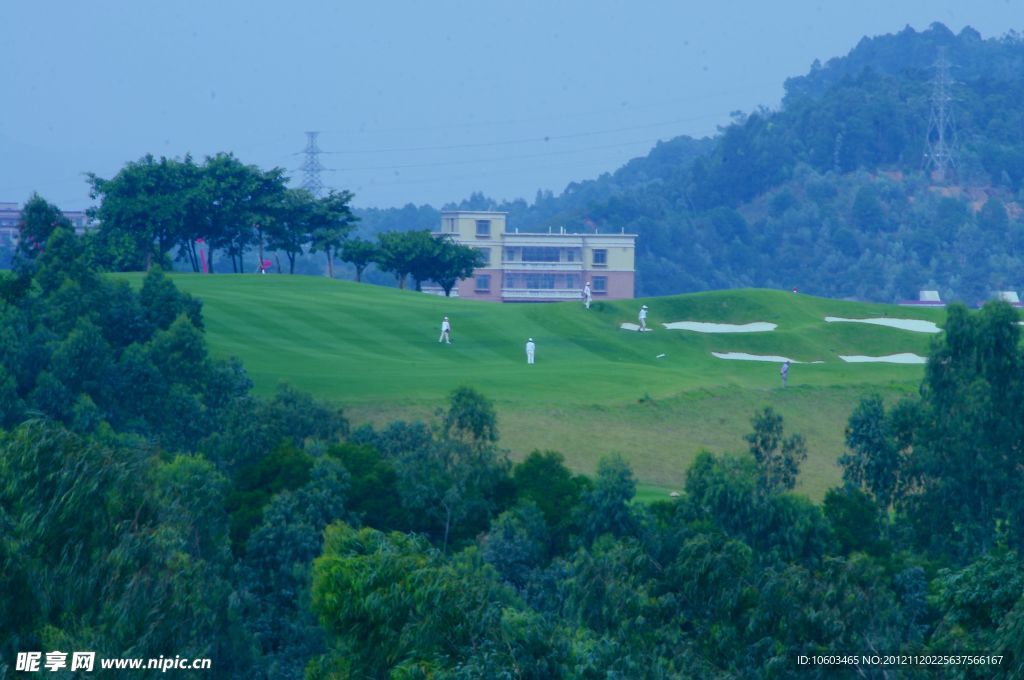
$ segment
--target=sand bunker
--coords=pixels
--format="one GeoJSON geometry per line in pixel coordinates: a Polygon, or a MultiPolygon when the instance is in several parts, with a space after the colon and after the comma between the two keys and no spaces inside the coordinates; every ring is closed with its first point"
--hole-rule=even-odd
{"type": "Polygon", "coordinates": [[[884,318],[853,319],[828,316],[824,318],[826,322],[842,322],[865,323],[890,327],[917,332],[932,333],[938,333],[942,331],[934,322],[916,319],[884,318]]]}
{"type": "Polygon", "coordinates": [[[825,363],[822,361],[805,362],[782,356],[766,355],[756,355],[739,352],[711,352],[712,355],[721,359],[770,362],[782,363],[788,361],[791,363],[825,363]]]}
{"type": "Polygon", "coordinates": [[[849,356],[840,355],[840,358],[845,362],[855,363],[872,362],[895,363],[904,364],[926,364],[926,358],[912,353],[901,353],[891,355],[874,357],[861,355],[849,356]]]}
{"type": "Polygon", "coordinates": [[[681,321],[661,324],[667,329],[674,330],[687,330],[705,333],[736,333],[759,332],[773,331],[777,326],[776,324],[767,322],[755,322],[740,325],[690,321],[681,321]]]}
{"type": "MultiPolygon", "coordinates": [[[[635,332],[640,330],[640,326],[638,324],[625,322],[620,325],[621,329],[635,332]]],[[[643,332],[652,332],[653,329],[649,328],[645,328],[643,332]]]]}

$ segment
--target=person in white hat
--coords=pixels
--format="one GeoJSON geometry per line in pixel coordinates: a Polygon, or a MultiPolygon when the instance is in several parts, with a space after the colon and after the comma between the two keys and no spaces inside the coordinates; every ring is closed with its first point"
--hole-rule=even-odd
{"type": "Polygon", "coordinates": [[[535,344],[532,337],[527,339],[528,340],[525,346],[527,361],[528,364],[534,364],[535,350],[535,344]]]}
{"type": "Polygon", "coordinates": [[[439,339],[439,343],[444,342],[450,345],[451,339],[450,341],[451,326],[449,320],[446,315],[443,319],[441,326],[441,333],[439,339]]]}
{"type": "Polygon", "coordinates": [[[647,313],[648,307],[645,305],[643,305],[640,310],[639,315],[639,324],[640,328],[638,330],[642,332],[647,330],[646,323],[647,313]]]}
{"type": "Polygon", "coordinates": [[[586,309],[590,309],[592,298],[591,284],[589,280],[585,284],[582,294],[584,302],[586,309]]]}

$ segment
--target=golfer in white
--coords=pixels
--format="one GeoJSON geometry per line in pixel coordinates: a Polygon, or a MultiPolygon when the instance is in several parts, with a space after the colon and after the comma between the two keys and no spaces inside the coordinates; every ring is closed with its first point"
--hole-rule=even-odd
{"type": "Polygon", "coordinates": [[[639,331],[643,331],[647,330],[646,323],[647,313],[648,307],[645,305],[643,305],[640,310],[639,315],[639,331]]]}
{"type": "Polygon", "coordinates": [[[528,364],[534,364],[535,352],[535,344],[532,338],[529,338],[525,346],[528,364]]]}
{"type": "Polygon", "coordinates": [[[592,299],[591,284],[588,280],[584,287],[582,295],[583,295],[585,307],[589,310],[592,299]]]}
{"type": "Polygon", "coordinates": [[[450,336],[451,328],[449,320],[446,315],[443,319],[441,326],[441,333],[439,339],[439,343],[444,342],[450,345],[450,336]]]}

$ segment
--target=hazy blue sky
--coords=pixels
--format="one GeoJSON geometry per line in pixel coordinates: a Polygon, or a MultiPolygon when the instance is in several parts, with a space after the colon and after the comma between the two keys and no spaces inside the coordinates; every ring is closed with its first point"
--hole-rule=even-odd
{"type": "Polygon", "coordinates": [[[824,0],[588,1],[522,0],[503,2],[440,0],[417,2],[301,0],[271,3],[258,0],[0,0],[4,47],[0,67],[0,199],[23,202],[33,190],[68,210],[90,205],[82,173],[89,170],[106,177],[144,154],[175,156],[231,151],[246,163],[287,168],[298,182],[306,130],[319,130],[325,186],[354,190],[358,207],[451,202],[478,190],[496,198],[533,197],[539,188],[560,192],[568,182],[598,176],[645,152],[660,138],[712,135],[732,111],[779,105],[784,78],[805,73],[812,62],[846,54],[862,36],[896,32],[908,24],[919,31],[938,20],[957,33],[967,24],[989,37],[1024,28],[1022,0],[824,0]]]}

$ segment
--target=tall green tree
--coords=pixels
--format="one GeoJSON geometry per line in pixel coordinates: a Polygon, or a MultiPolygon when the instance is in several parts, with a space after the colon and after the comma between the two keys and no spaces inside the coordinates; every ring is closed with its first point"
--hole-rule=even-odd
{"type": "Polygon", "coordinates": [[[286,190],[284,171],[277,168],[265,172],[252,165],[245,165],[231,153],[219,153],[206,159],[202,169],[202,177],[198,191],[204,222],[205,239],[209,247],[210,271],[213,272],[213,252],[218,249],[224,249],[231,259],[233,271],[244,274],[244,255],[247,249],[256,244],[259,233],[256,228],[265,229],[273,215],[275,207],[279,205],[286,190]]]}
{"type": "Polygon", "coordinates": [[[379,253],[376,262],[383,271],[391,272],[395,275],[399,289],[404,289],[408,278],[416,267],[422,268],[424,263],[431,258],[434,246],[429,230],[423,230],[418,232],[385,232],[378,235],[379,253]]]}
{"type": "Polygon", "coordinates": [[[1024,486],[1024,381],[1020,376],[1024,366],[1017,312],[1005,302],[989,302],[978,314],[971,314],[961,305],[949,306],[944,331],[931,350],[922,389],[922,406],[914,439],[912,478],[916,493],[908,499],[909,513],[925,546],[962,561],[993,548],[1001,540],[1008,540],[1014,547],[1024,545],[1024,528],[1018,520],[1024,486]]]}
{"type": "Polygon", "coordinates": [[[349,205],[353,195],[350,191],[332,191],[316,201],[310,220],[310,253],[323,252],[327,261],[328,278],[334,278],[334,262],[347,237],[355,228],[357,219],[353,214],[349,205]]]}
{"type": "Polygon", "coordinates": [[[484,265],[484,256],[479,250],[453,242],[447,236],[436,237],[437,245],[436,259],[429,277],[441,286],[447,298],[457,282],[472,276],[475,269],[484,265]]]}
{"type": "Polygon", "coordinates": [[[378,245],[371,241],[360,238],[352,238],[346,240],[342,246],[341,255],[341,260],[351,264],[355,267],[356,275],[356,282],[361,282],[361,278],[363,273],[369,264],[379,260],[380,256],[378,245]]]}
{"type": "Polygon", "coordinates": [[[605,533],[619,538],[633,534],[638,528],[638,519],[630,505],[636,491],[636,482],[631,469],[626,461],[617,455],[601,458],[598,464],[597,474],[593,487],[584,493],[577,511],[579,515],[578,523],[581,527],[581,534],[587,546],[605,533]]]}
{"type": "Polygon", "coordinates": [[[62,228],[71,231],[72,227],[70,222],[63,214],[58,207],[48,202],[37,193],[33,193],[22,209],[17,225],[19,234],[17,255],[32,260],[45,248],[47,242],[56,229],[62,228]]]}
{"type": "MultiPolygon", "coordinates": [[[[163,266],[165,256],[174,245],[187,243],[196,233],[203,205],[197,191],[202,171],[187,154],[182,160],[147,155],[139,160],[128,163],[112,178],[104,179],[93,173],[88,174],[92,198],[101,201],[92,214],[100,223],[98,235],[98,253],[102,262],[115,270],[148,269],[155,263],[163,266]]],[[[198,272],[198,262],[192,262],[194,270],[198,272]]]]}
{"type": "Polygon", "coordinates": [[[908,468],[913,442],[913,432],[917,419],[917,407],[914,402],[903,401],[887,413],[880,396],[873,395],[863,399],[851,415],[846,430],[846,442],[849,452],[839,457],[845,482],[855,487],[864,489],[870,494],[884,517],[888,518],[890,512],[906,495],[910,481],[908,468]]]}
{"type": "Polygon", "coordinates": [[[757,463],[759,471],[759,488],[762,494],[767,495],[791,490],[795,487],[800,465],[807,457],[806,445],[803,437],[799,433],[784,438],[783,425],[783,417],[770,407],[766,407],[761,411],[755,414],[752,420],[753,432],[745,436],[751,453],[757,463]]]}
{"type": "Polygon", "coordinates": [[[266,229],[267,246],[271,249],[285,252],[289,265],[289,273],[294,275],[296,258],[303,254],[304,247],[310,240],[315,199],[308,191],[301,189],[287,189],[273,213],[273,218],[266,229]]]}

